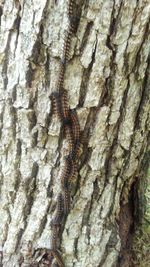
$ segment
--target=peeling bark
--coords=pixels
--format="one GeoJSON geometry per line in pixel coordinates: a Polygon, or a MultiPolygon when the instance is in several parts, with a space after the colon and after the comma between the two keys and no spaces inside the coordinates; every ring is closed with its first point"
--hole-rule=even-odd
{"type": "MultiPolygon", "coordinates": [[[[78,175],[72,185],[72,198],[70,214],[67,218],[61,239],[61,251],[66,266],[83,267],[97,267],[129,266],[132,258],[127,248],[130,237],[130,230],[134,224],[134,205],[133,186],[142,177],[141,172],[143,164],[147,157],[148,147],[150,68],[149,62],[150,34],[150,4],[148,0],[100,1],[90,1],[76,0],[78,10],[77,33],[73,36],[71,46],[71,58],[66,69],[64,85],[69,95],[70,108],[76,108],[81,128],[85,133],[87,144],[83,149],[78,168],[78,175]]],[[[50,94],[54,91],[57,82],[59,62],[66,25],[66,15],[67,1],[40,0],[5,0],[0,3],[0,134],[1,141],[0,150],[0,189],[1,195],[0,218],[0,256],[1,266],[42,266],[41,259],[50,248],[50,222],[53,215],[57,196],[60,186],[60,170],[62,166],[65,144],[63,140],[59,120],[51,114],[50,94]]]]}

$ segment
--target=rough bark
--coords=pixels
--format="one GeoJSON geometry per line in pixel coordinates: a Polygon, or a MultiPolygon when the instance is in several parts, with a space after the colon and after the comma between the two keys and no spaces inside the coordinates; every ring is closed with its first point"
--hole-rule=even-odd
{"type": "Polygon", "coordinates": [[[150,247],[150,241],[149,243],[150,237],[150,203],[149,199],[150,185],[150,168],[148,172],[146,175],[145,179],[140,179],[139,181],[138,192],[138,196],[140,201],[138,203],[138,212],[137,216],[138,220],[138,224],[136,226],[134,235],[132,240],[133,260],[135,264],[135,266],[145,267],[150,265],[150,253],[149,255],[150,247]]]}
{"type": "MultiPolygon", "coordinates": [[[[147,155],[148,149],[149,103],[149,69],[148,57],[150,44],[149,25],[150,4],[149,0],[84,1],[78,0],[77,5],[80,18],[77,33],[72,37],[71,52],[71,59],[68,64],[65,76],[65,87],[68,91],[70,106],[77,109],[81,127],[85,132],[87,143],[83,150],[78,168],[78,175],[72,188],[72,200],[70,213],[67,219],[62,236],[61,249],[65,266],[83,267],[99,266],[108,267],[129,264],[130,254],[126,247],[129,243],[134,220],[134,194],[136,183],[141,178],[141,170],[147,155]]],[[[62,164],[65,143],[62,138],[59,121],[51,113],[51,104],[49,96],[54,91],[58,75],[58,66],[63,38],[66,27],[66,13],[67,1],[41,0],[3,0],[0,5],[0,123],[0,135],[1,139],[0,152],[1,161],[0,168],[1,199],[0,214],[0,228],[1,266],[21,266],[28,266],[39,261],[44,249],[50,249],[50,223],[54,210],[56,198],[60,187],[59,175],[62,164]]]]}

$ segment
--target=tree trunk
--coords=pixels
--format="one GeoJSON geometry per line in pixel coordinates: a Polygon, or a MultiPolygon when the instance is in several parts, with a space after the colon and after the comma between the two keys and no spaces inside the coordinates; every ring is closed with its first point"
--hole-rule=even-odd
{"type": "MultiPolygon", "coordinates": [[[[71,192],[71,203],[70,212],[67,217],[61,238],[61,253],[66,267],[97,267],[130,266],[131,262],[130,247],[137,203],[135,193],[138,181],[142,178],[141,171],[146,160],[148,149],[149,101],[149,66],[148,59],[150,39],[149,23],[150,5],[149,0],[91,1],[77,0],[78,28],[71,40],[70,59],[65,73],[64,86],[68,92],[70,107],[77,110],[80,126],[86,138],[86,144],[83,148],[78,165],[78,175],[72,185],[71,192]]],[[[0,183],[1,187],[0,228],[1,266],[43,266],[41,259],[50,248],[51,229],[50,224],[60,186],[60,175],[66,146],[58,118],[52,115],[50,96],[56,86],[60,56],[62,52],[62,44],[67,25],[66,20],[67,1],[63,0],[56,1],[52,0],[33,1],[27,0],[1,0],[0,9],[0,101],[0,126],[1,148],[0,183]]]]}

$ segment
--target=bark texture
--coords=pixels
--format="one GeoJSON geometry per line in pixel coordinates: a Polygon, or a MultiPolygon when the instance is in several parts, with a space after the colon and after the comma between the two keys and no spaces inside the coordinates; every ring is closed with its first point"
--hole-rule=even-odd
{"type": "MultiPolygon", "coordinates": [[[[65,76],[65,87],[68,91],[71,108],[76,108],[78,114],[81,127],[85,132],[87,143],[83,150],[78,168],[78,175],[72,187],[72,197],[71,210],[66,222],[62,236],[61,249],[66,267],[108,267],[129,264],[130,253],[126,250],[130,238],[130,234],[134,219],[134,188],[138,179],[142,179],[141,174],[141,169],[147,155],[148,145],[150,69],[148,59],[150,44],[150,0],[144,0],[100,0],[91,1],[77,0],[79,22],[77,33],[72,37],[71,52],[71,59],[68,64],[65,76]],[[125,249],[127,254],[123,257],[125,249]]],[[[64,154],[65,143],[62,138],[59,121],[51,113],[51,104],[49,96],[55,89],[58,76],[58,64],[62,49],[62,45],[66,26],[66,15],[67,1],[63,0],[1,0],[0,7],[0,141],[0,190],[1,194],[0,217],[0,234],[1,266],[29,266],[40,261],[43,251],[50,248],[50,223],[54,210],[56,199],[60,186],[59,176],[64,154]]]]}
{"type": "Polygon", "coordinates": [[[140,184],[138,188],[139,192],[139,197],[140,199],[139,206],[138,210],[139,222],[136,228],[132,242],[132,246],[134,253],[133,252],[133,257],[135,264],[135,266],[145,267],[150,265],[150,253],[149,255],[150,247],[150,241],[149,243],[150,237],[150,188],[150,168],[145,178],[146,179],[140,179],[139,182],[140,184]]]}

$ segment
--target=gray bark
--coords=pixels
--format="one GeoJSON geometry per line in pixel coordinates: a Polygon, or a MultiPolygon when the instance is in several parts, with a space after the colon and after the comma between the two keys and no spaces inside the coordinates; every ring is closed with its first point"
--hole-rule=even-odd
{"type": "MultiPolygon", "coordinates": [[[[64,85],[68,91],[70,107],[77,108],[81,129],[85,131],[88,145],[83,149],[78,168],[78,174],[72,186],[72,196],[71,209],[64,227],[61,243],[61,251],[66,267],[84,267],[100,266],[105,267],[117,266],[120,251],[123,251],[128,243],[128,235],[133,222],[133,189],[138,179],[142,179],[141,170],[148,151],[149,99],[149,68],[148,57],[150,44],[149,25],[150,4],[149,0],[84,1],[78,0],[80,18],[77,33],[73,36],[71,46],[71,58],[66,69],[64,85]]],[[[20,261],[24,260],[23,266],[30,266],[33,262],[37,263],[43,250],[50,248],[50,223],[53,213],[57,195],[60,190],[60,183],[59,179],[66,145],[60,133],[60,124],[57,117],[51,115],[51,104],[49,96],[54,91],[58,76],[59,59],[61,54],[64,35],[67,26],[66,19],[67,1],[41,0],[5,0],[0,3],[0,132],[1,141],[0,146],[0,190],[1,194],[0,217],[0,234],[1,266],[20,266],[20,261]]]]}

